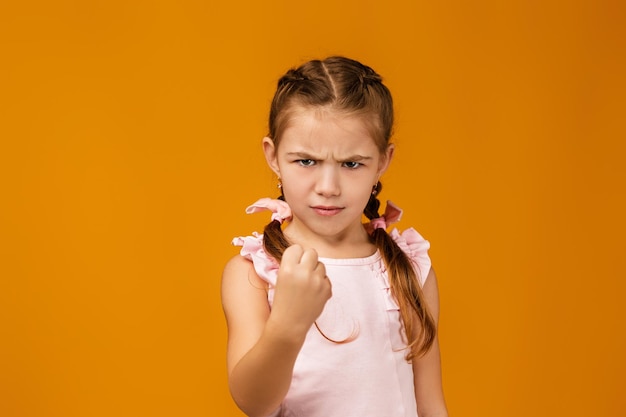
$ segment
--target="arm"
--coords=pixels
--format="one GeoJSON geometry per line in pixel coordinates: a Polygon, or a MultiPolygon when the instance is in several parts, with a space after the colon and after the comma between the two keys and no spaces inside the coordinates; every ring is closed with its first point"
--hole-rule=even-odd
{"type": "MultiPolygon", "coordinates": [[[[415,392],[418,411],[420,417],[447,417],[448,415],[443,393],[442,382],[440,354],[438,338],[437,336],[432,346],[428,352],[423,356],[414,360],[413,365],[415,392]]],[[[439,299],[437,281],[435,273],[433,269],[431,269],[422,289],[426,303],[437,325],[438,322],[439,312],[439,299]]]]}
{"type": "Polygon", "coordinates": [[[227,363],[231,394],[238,406],[249,416],[265,416],[276,410],[287,393],[291,381],[294,363],[304,341],[307,331],[321,312],[326,301],[330,296],[330,281],[326,280],[324,266],[317,261],[317,254],[313,251],[304,251],[295,245],[285,250],[275,290],[273,307],[271,311],[268,304],[265,284],[255,272],[252,263],[238,255],[227,264],[222,277],[222,300],[228,328],[228,340],[227,363]]]}

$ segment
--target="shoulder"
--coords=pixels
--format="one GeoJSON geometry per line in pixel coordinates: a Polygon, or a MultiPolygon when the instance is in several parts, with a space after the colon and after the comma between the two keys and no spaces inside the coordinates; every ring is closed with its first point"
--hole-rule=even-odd
{"type": "Polygon", "coordinates": [[[257,274],[254,267],[253,261],[241,254],[237,254],[230,259],[225,266],[222,275],[222,288],[235,284],[240,281],[252,281],[262,287],[266,286],[265,282],[257,274]]]}
{"type": "Polygon", "coordinates": [[[247,270],[253,269],[253,265],[251,261],[240,254],[238,254],[229,259],[224,268],[222,278],[227,278],[234,275],[238,275],[239,273],[249,271],[247,270]]]}
{"type": "Polygon", "coordinates": [[[241,247],[240,254],[229,261],[224,272],[231,269],[252,268],[255,275],[271,285],[275,285],[279,266],[275,259],[266,253],[264,247],[262,234],[254,233],[252,236],[238,237],[232,240],[233,245],[241,247]]]}
{"type": "Polygon", "coordinates": [[[249,304],[252,300],[256,300],[256,303],[267,304],[267,292],[268,286],[266,282],[259,277],[254,268],[253,262],[240,255],[236,255],[227,262],[222,273],[221,288],[221,295],[223,307],[228,319],[234,312],[241,311],[242,304],[249,304]]]}

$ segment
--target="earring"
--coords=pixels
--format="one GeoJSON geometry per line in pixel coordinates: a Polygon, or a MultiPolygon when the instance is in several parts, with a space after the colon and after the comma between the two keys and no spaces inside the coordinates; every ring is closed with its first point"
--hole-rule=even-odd
{"type": "Polygon", "coordinates": [[[378,183],[374,185],[372,189],[372,193],[371,191],[372,196],[376,196],[378,193],[378,183]]]}
{"type": "Polygon", "coordinates": [[[278,182],[277,187],[280,191],[280,195],[278,198],[278,200],[285,201],[284,193],[282,189],[282,182],[280,178],[278,178],[278,182]]]}

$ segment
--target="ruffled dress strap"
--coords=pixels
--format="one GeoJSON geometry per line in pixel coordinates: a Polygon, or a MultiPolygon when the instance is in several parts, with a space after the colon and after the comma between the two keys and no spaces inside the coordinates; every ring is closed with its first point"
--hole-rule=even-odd
{"type": "Polygon", "coordinates": [[[251,261],[258,276],[269,285],[268,296],[268,300],[272,303],[273,299],[274,288],[276,284],[277,276],[279,265],[274,258],[268,255],[265,251],[263,245],[263,235],[254,232],[252,236],[237,237],[232,240],[232,244],[236,246],[241,246],[240,254],[246,259],[251,261]]]}
{"type": "MultiPolygon", "coordinates": [[[[255,232],[251,236],[237,237],[232,240],[233,245],[242,247],[240,254],[245,258],[251,261],[258,276],[269,285],[268,294],[268,299],[271,305],[275,288],[279,266],[275,259],[267,254],[263,245],[263,235],[255,232]]],[[[271,221],[275,220],[281,222],[291,220],[291,209],[285,201],[263,198],[258,200],[247,208],[246,213],[250,214],[260,212],[266,210],[272,212],[271,221]]]]}
{"type": "MultiPolygon", "coordinates": [[[[420,285],[423,286],[432,266],[431,261],[428,255],[428,250],[431,244],[426,240],[414,229],[410,228],[400,233],[395,227],[389,234],[398,245],[409,257],[414,262],[420,285]]],[[[386,229],[391,224],[399,221],[403,215],[403,210],[392,202],[388,200],[384,214],[380,217],[372,220],[364,226],[370,235],[375,229],[380,228],[386,229]]]]}
{"type": "Polygon", "coordinates": [[[421,286],[423,286],[430,271],[432,264],[428,252],[431,244],[425,239],[413,228],[409,228],[400,233],[395,227],[389,234],[398,245],[409,257],[415,264],[419,282],[421,286]]]}

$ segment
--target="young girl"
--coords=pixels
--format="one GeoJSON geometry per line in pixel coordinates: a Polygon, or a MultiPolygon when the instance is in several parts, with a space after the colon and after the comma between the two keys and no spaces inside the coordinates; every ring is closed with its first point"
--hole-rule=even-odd
{"type": "Polygon", "coordinates": [[[269,115],[269,134],[261,143],[268,164],[278,177],[279,199],[263,198],[247,208],[248,213],[268,210],[273,214],[263,234],[237,238],[232,243],[243,248],[226,266],[223,274],[222,299],[228,327],[228,369],[231,394],[238,406],[249,416],[349,417],[448,416],[442,391],[439,347],[437,342],[438,292],[436,278],[427,253],[430,244],[413,229],[387,232],[387,226],[400,219],[401,210],[388,201],[384,215],[379,214],[380,179],[392,160],[394,145],[390,143],[393,121],[392,97],[378,74],[364,64],[342,57],[331,57],[321,61],[315,59],[287,72],[279,81],[269,115]],[[370,220],[364,225],[363,214],[370,220]]]}

